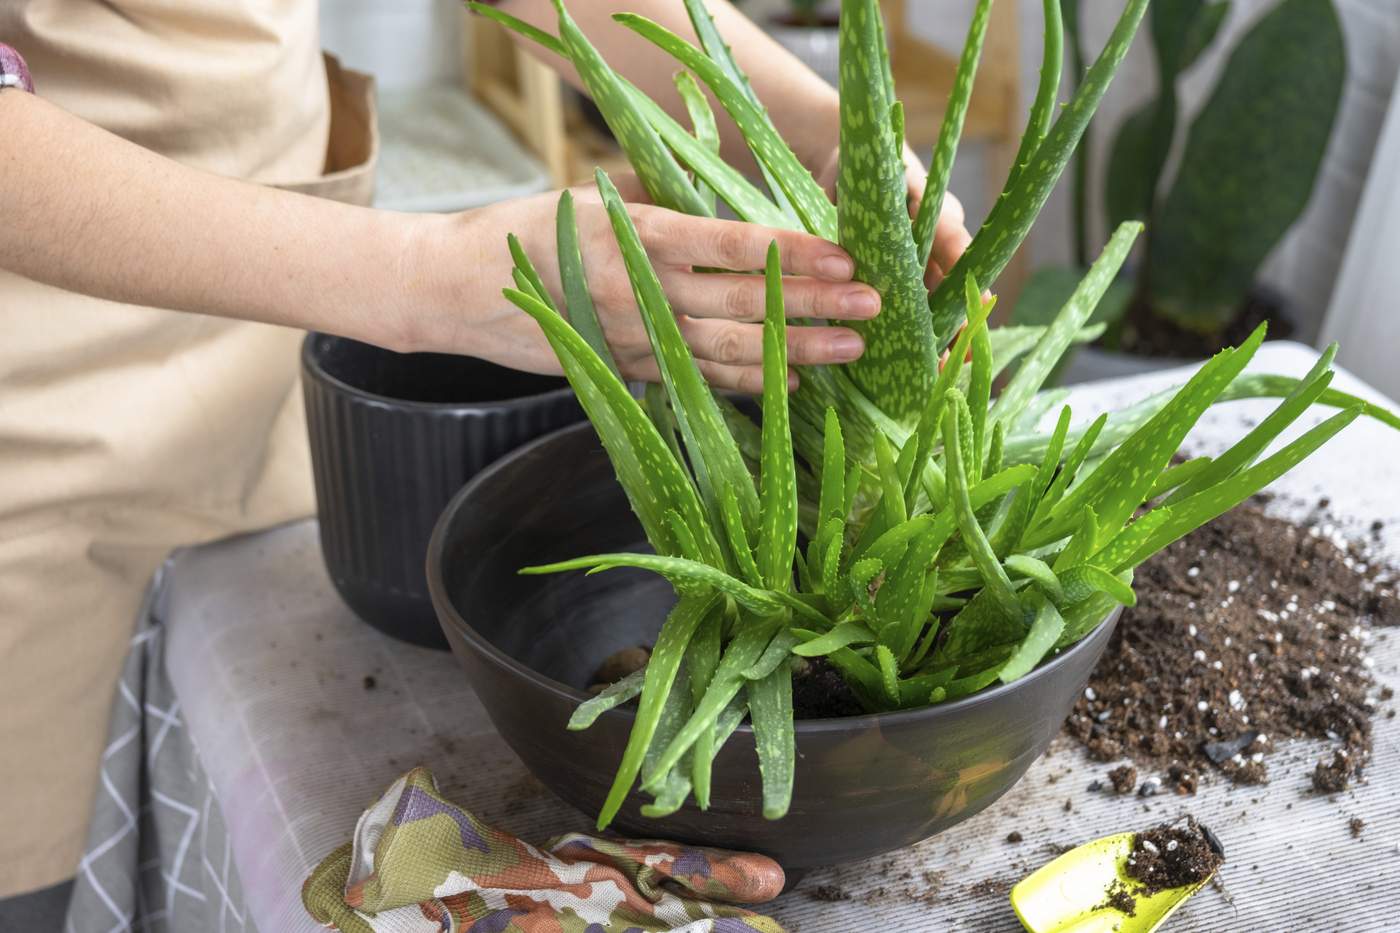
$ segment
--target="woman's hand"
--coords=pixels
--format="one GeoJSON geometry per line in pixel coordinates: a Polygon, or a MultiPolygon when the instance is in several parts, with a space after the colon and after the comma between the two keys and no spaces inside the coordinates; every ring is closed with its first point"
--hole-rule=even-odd
{"type": "MultiPolygon", "coordinates": [[[[839,247],[811,235],[730,221],[693,217],[642,203],[629,203],[629,211],[702,373],[715,388],[761,393],[764,276],[750,273],[763,269],[770,241],[778,240],[785,274],[784,295],[789,318],[815,318],[830,321],[866,320],[878,315],[880,299],[874,288],[851,281],[853,262],[839,247]],[[721,273],[697,272],[697,267],[733,270],[721,273]]],[[[555,220],[558,191],[434,220],[429,238],[419,240],[416,281],[432,283],[429,313],[408,303],[402,311],[417,319],[407,325],[413,348],[470,353],[510,367],[538,372],[559,372],[557,360],[534,321],[504,300],[499,291],[511,283],[506,234],[515,232],[560,308],[564,308],[556,255],[555,220]]],[[[574,189],[581,250],[597,316],[624,377],[654,381],[660,377],[609,220],[594,187],[574,189]]],[[[788,329],[789,357],[793,365],[845,363],[857,358],[865,349],[858,333],[848,327],[821,325],[788,329]]],[[[629,202],[643,198],[635,178],[617,178],[620,190],[629,202]]]]}

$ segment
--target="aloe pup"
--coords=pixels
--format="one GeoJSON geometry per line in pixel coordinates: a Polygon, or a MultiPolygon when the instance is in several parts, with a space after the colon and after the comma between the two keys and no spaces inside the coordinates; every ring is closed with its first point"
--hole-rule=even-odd
{"type": "MultiPolygon", "coordinates": [[[[516,251],[516,284],[505,295],[539,324],[596,428],[655,552],[597,554],[521,571],[529,574],[635,567],[663,575],[678,593],[646,669],[581,705],[570,727],[585,728],[607,709],[636,698],[639,711],[598,825],[607,826],[636,785],[654,798],[643,812],[660,817],[693,800],[706,808],[714,752],[747,715],[755,731],[764,815],[779,819],[788,809],[796,775],[791,690],[796,659],[826,657],[873,713],[948,702],[1021,677],[1095,628],[1117,604],[1133,604],[1132,571],[1154,553],[1263,488],[1364,412],[1400,428],[1400,419],[1330,388],[1332,350],[1303,380],[1245,372],[1264,331],[1217,355],[1183,386],[1115,412],[1080,421],[1045,382],[1062,355],[1078,340],[1142,231],[1138,221],[1124,222],[1051,321],[1041,327],[989,328],[994,300],[983,293],[1023,237],[1085,128],[1146,8],[1146,0],[1127,1],[1108,45],[1057,117],[1051,61],[1005,194],[966,254],[930,297],[921,290],[929,222],[910,217],[903,204],[902,115],[889,76],[877,3],[864,0],[843,3],[842,165],[835,208],[774,130],[697,0],[685,0],[700,39],[699,48],[636,16],[617,18],[676,57],[740,126],[771,185],[767,191],[725,169],[704,137],[703,97],[688,96],[702,133],[693,137],[588,52],[559,4],[561,40],[539,33],[533,37],[573,57],[588,85],[611,89],[599,102],[611,119],[652,127],[622,140],[635,160],[650,160],[653,183],[677,204],[708,203],[710,192],[742,216],[772,216],[843,243],[856,257],[859,275],[906,302],[865,329],[870,351],[861,366],[803,368],[801,388],[788,391],[787,326],[778,247],[766,258],[762,424],[750,421],[705,386],[620,195],[600,170],[597,181],[660,368],[661,384],[643,406],[612,369],[587,314],[587,279],[578,264],[561,262],[569,305],[561,309],[541,287],[528,254],[516,251]],[[1221,457],[1171,462],[1190,429],[1212,404],[1243,397],[1279,397],[1276,409],[1221,457]],[[1342,409],[1283,445],[1274,442],[1315,403],[1342,409]]],[[[927,190],[943,192],[989,4],[977,8],[927,190]]],[[[1060,53],[1060,18],[1050,15],[1046,49],[1060,53]]],[[[571,243],[568,199],[560,209],[560,248],[571,243]]]]}

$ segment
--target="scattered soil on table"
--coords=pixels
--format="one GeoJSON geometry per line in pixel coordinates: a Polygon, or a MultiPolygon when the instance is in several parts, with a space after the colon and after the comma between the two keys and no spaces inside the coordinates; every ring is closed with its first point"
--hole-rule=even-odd
{"type": "Polygon", "coordinates": [[[1288,339],[1295,329],[1277,297],[1263,290],[1256,290],[1248,295],[1234,317],[1222,330],[1212,333],[1203,333],[1181,327],[1163,316],[1155,313],[1143,302],[1135,303],[1129,310],[1117,331],[1114,349],[1127,353],[1154,357],[1199,358],[1208,357],[1227,347],[1234,347],[1245,341],[1260,323],[1268,323],[1267,339],[1271,340],[1288,339]]]}
{"type": "Polygon", "coordinates": [[[1136,789],[1137,781],[1137,771],[1135,767],[1124,764],[1110,771],[1107,776],[1115,793],[1120,794],[1130,794],[1136,789]]]}
{"type": "Polygon", "coordinates": [[[967,886],[968,893],[976,897],[1004,897],[1009,893],[1015,882],[1011,880],[994,878],[980,881],[967,886]]]}
{"type": "Polygon", "coordinates": [[[793,699],[794,717],[799,720],[835,718],[859,715],[864,711],[851,689],[834,666],[824,658],[808,659],[793,675],[793,699]]]}
{"type": "Polygon", "coordinates": [[[1065,727],[1100,762],[1128,757],[1138,765],[1166,772],[1159,786],[1184,795],[1195,792],[1198,770],[1212,765],[1237,784],[1260,784],[1268,781],[1266,758],[1277,739],[1288,737],[1331,739],[1339,751],[1320,764],[1313,780],[1320,790],[1343,789],[1365,766],[1371,751],[1372,682],[1364,644],[1369,626],[1400,624],[1393,571],[1370,561],[1358,546],[1348,544],[1321,516],[1324,500],[1310,528],[1266,516],[1256,504],[1243,505],[1181,540],[1144,564],[1137,573],[1138,606],[1124,613],[1108,649],[1065,727]]]}
{"type": "Polygon", "coordinates": [[[377,679],[372,675],[364,675],[362,682],[363,690],[370,691],[376,689],[377,685],[377,679]]]}
{"type": "Polygon", "coordinates": [[[1006,842],[1009,844],[1018,844],[1022,842],[1024,837],[1019,831],[1011,831],[1006,837],[1006,842]]]}
{"type": "Polygon", "coordinates": [[[1360,838],[1365,826],[1365,821],[1358,817],[1353,817],[1348,820],[1348,825],[1350,833],[1353,838],[1360,838]]]}
{"type": "Polygon", "coordinates": [[[1108,895],[1104,902],[1095,909],[1109,908],[1117,910],[1130,918],[1136,915],[1137,898],[1131,893],[1130,889],[1119,880],[1115,880],[1108,888],[1108,895]]]}
{"type": "Polygon", "coordinates": [[[1183,820],[1158,826],[1135,835],[1132,850],[1126,861],[1125,874],[1139,885],[1134,893],[1149,896],[1163,890],[1197,883],[1209,878],[1224,861],[1223,851],[1208,830],[1188,816],[1183,820]]]}
{"type": "Polygon", "coordinates": [[[809,899],[820,902],[838,902],[851,900],[851,895],[846,891],[838,886],[830,884],[821,884],[805,892],[809,899]]]}

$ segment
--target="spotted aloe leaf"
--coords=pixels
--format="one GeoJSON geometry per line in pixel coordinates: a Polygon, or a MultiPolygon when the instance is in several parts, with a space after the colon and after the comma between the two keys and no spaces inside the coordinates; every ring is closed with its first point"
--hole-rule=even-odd
{"type": "Polygon", "coordinates": [[[944,346],[956,331],[963,318],[962,295],[966,276],[973,275],[984,284],[994,282],[1024,239],[1064,169],[1128,49],[1148,4],[1148,0],[1128,0],[1102,52],[1085,74],[1077,90],[1031,158],[993,208],[969,248],[929,299],[937,343],[944,346]]]}
{"type": "Polygon", "coordinates": [[[795,730],[793,718],[792,670],[785,660],[763,678],[747,684],[748,700],[762,784],[762,808],[765,819],[780,819],[785,816],[791,803],[796,763],[795,730]]]}
{"type": "Polygon", "coordinates": [[[936,356],[920,259],[908,210],[902,120],[897,134],[892,87],[888,86],[886,51],[877,0],[843,0],[840,23],[841,89],[841,145],[837,181],[838,241],[854,259],[856,278],[874,287],[883,296],[880,316],[855,326],[866,338],[866,352],[848,367],[851,378],[878,406],[895,419],[913,423],[934,380],[936,356]]]}
{"type": "Polygon", "coordinates": [[[794,554],[797,526],[797,496],[794,458],[788,411],[788,371],[785,314],[780,257],[777,242],[772,242],[768,250],[766,270],[766,309],[763,327],[763,363],[764,375],[761,472],[760,476],[762,505],[757,552],[759,570],[766,587],[775,590],[786,590],[792,587],[794,554]]]}
{"type": "Polygon", "coordinates": [[[741,453],[729,431],[713,395],[699,371],[623,201],[605,173],[597,171],[597,183],[614,230],[658,365],[702,496],[713,515],[719,515],[719,489],[726,486],[735,491],[746,526],[755,523],[759,514],[757,494],[741,453]]]}
{"type": "Polygon", "coordinates": [[[568,323],[538,300],[519,291],[507,290],[505,296],[540,324],[611,459],[630,502],[652,544],[663,554],[683,554],[665,519],[667,510],[674,511],[685,520],[702,546],[699,553],[688,555],[696,559],[720,561],[720,553],[702,505],[688,475],[626,387],[568,323]]]}
{"type": "Polygon", "coordinates": [[[570,59],[612,132],[629,154],[637,174],[654,202],[664,207],[696,215],[707,215],[707,206],[685,171],[674,158],[650,124],[641,117],[622,81],[587,39],[569,14],[562,0],[555,0],[558,16],[560,36],[568,50],[570,59]]]}
{"type": "Polygon", "coordinates": [[[991,12],[991,0],[978,0],[963,48],[937,140],[931,158],[923,195],[913,228],[919,263],[926,266],[930,258],[937,223],[946,195],[957,145],[960,140],[991,12]]]}
{"type": "Polygon", "coordinates": [[[644,759],[675,681],[687,643],[718,597],[712,594],[701,598],[682,599],[668,616],[659,633],[644,675],[644,684],[636,719],[615,778],[597,820],[599,830],[606,827],[616,815],[642,768],[644,759]]]}
{"type": "Polygon", "coordinates": [[[634,14],[616,14],[615,19],[655,44],[692,71],[713,93],[741,130],[756,157],[776,178],[809,232],[831,238],[835,230],[835,210],[822,189],[781,137],[762,108],[747,95],[743,87],[702,51],[653,21],[634,14]]]}

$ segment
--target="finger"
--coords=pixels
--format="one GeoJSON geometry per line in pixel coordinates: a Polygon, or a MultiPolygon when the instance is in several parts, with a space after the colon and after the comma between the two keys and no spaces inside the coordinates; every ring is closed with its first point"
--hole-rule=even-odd
{"type": "MultiPolygon", "coordinates": [[[[743,366],[732,366],[705,360],[697,360],[697,366],[709,384],[714,388],[727,391],[733,391],[751,395],[761,395],[763,390],[763,368],[757,365],[743,366]]],[[[790,392],[796,391],[800,383],[799,377],[795,371],[788,370],[788,388],[790,392]]]]}
{"type": "Polygon", "coordinates": [[[809,234],[732,221],[695,217],[649,206],[638,206],[631,211],[641,239],[653,261],[677,266],[718,268],[739,271],[759,270],[764,267],[769,244],[777,240],[784,272],[839,282],[849,281],[854,273],[854,263],[839,246],[809,234]]]}
{"type": "Polygon", "coordinates": [[[941,221],[935,232],[935,238],[931,255],[932,263],[937,266],[939,280],[954,266],[964,253],[971,241],[971,234],[959,223],[946,225],[941,221]]]}
{"type": "MultiPolygon", "coordinates": [[[[734,274],[701,274],[666,266],[660,273],[663,287],[676,312],[696,317],[723,319],[744,322],[760,322],[764,318],[766,303],[766,284],[763,276],[734,274]]],[[[790,276],[783,279],[784,312],[788,318],[818,318],[838,320],[869,320],[880,312],[880,294],[871,287],[860,283],[837,284],[811,278],[790,276]]]]}
{"type": "MultiPolygon", "coordinates": [[[[732,366],[759,365],[762,361],[762,327],[758,325],[702,318],[680,317],[679,321],[682,332],[697,358],[732,366]]],[[[788,356],[792,365],[817,365],[847,363],[859,357],[864,352],[864,344],[859,334],[849,328],[816,326],[791,328],[787,332],[788,356]]]]}

